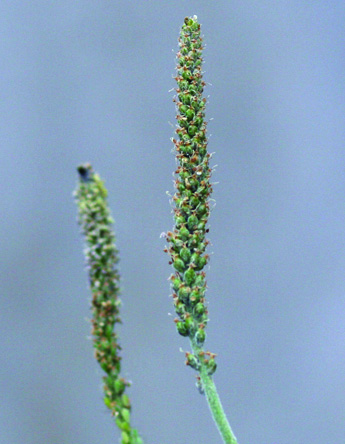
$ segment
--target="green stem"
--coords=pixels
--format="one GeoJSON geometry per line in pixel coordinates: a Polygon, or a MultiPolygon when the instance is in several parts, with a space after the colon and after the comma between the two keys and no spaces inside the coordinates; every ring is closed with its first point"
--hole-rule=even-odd
{"type": "MultiPolygon", "coordinates": [[[[228,421],[222,405],[217,391],[216,386],[211,375],[209,375],[209,371],[207,365],[202,364],[199,375],[200,375],[201,385],[202,388],[205,393],[208,404],[214,421],[223,440],[225,444],[238,444],[237,440],[234,434],[228,421]]],[[[192,350],[195,355],[199,356],[204,354],[204,351],[194,343],[191,341],[192,350]]]]}

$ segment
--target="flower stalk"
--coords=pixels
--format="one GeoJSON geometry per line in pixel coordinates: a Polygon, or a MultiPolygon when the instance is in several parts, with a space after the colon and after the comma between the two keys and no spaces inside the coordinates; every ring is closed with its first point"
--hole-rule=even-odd
{"type": "Polygon", "coordinates": [[[131,403],[125,391],[130,384],[125,379],[120,377],[121,366],[120,347],[117,334],[113,331],[115,324],[120,323],[119,310],[121,303],[119,296],[119,276],[116,266],[118,259],[118,252],[115,245],[115,235],[112,227],[113,222],[107,202],[107,191],[100,177],[94,173],[90,164],[78,166],[79,182],[75,195],[78,207],[79,220],[85,239],[86,246],[85,253],[92,297],[92,307],[93,318],[91,322],[95,357],[106,374],[103,378],[103,386],[105,395],[104,400],[105,405],[109,408],[121,433],[121,444],[143,444],[136,430],[132,428],[130,419],[131,403]]]}
{"type": "Polygon", "coordinates": [[[225,415],[212,376],[216,369],[215,354],[204,350],[204,343],[206,339],[206,328],[208,320],[208,311],[205,298],[206,286],[206,274],[204,269],[210,258],[205,252],[209,241],[205,238],[208,231],[207,224],[210,213],[209,199],[212,192],[212,186],[210,180],[212,171],[209,165],[210,155],[207,150],[207,140],[205,114],[206,98],[202,96],[205,85],[202,73],[202,53],[203,47],[199,24],[196,16],[185,18],[179,37],[179,50],[177,54],[176,96],[174,100],[177,112],[177,138],[172,139],[175,146],[177,164],[175,184],[176,191],[173,197],[175,226],[166,236],[169,246],[165,250],[170,256],[175,271],[171,278],[172,295],[177,316],[175,320],[177,332],[181,335],[189,338],[192,349],[191,353],[186,353],[186,364],[198,372],[197,385],[200,392],[205,393],[213,417],[224,442],[228,444],[238,444],[225,415]]]}

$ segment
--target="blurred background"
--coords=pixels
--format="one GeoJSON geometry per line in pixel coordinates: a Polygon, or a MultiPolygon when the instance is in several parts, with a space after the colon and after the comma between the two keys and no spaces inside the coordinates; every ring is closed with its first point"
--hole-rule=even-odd
{"type": "Polygon", "coordinates": [[[89,294],[73,195],[77,165],[89,160],[107,183],[121,258],[123,375],[134,382],[129,392],[133,405],[133,421],[148,444],[221,443],[205,400],[195,388],[195,372],[185,366],[182,350],[189,350],[188,341],[176,334],[168,278],[171,272],[160,234],[174,226],[167,191],[173,192],[174,155],[172,141],[175,123],[173,79],[179,29],[185,16],[197,14],[205,37],[204,67],[207,86],[210,147],[213,157],[216,204],[210,220],[211,259],[208,280],[209,321],[206,348],[219,354],[215,380],[235,435],[241,444],[288,444],[341,443],[344,439],[345,407],[345,146],[345,5],[343,1],[110,1],[34,1],[2,0],[0,10],[0,86],[1,290],[0,444],[114,444],[120,436],[103,402],[101,371],[94,359],[90,334],[89,294]]]}

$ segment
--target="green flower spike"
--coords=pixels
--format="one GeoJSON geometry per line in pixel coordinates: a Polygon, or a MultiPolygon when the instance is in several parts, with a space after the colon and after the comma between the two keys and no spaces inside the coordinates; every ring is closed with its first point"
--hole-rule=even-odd
{"type": "MultiPolygon", "coordinates": [[[[212,187],[210,183],[211,171],[209,164],[210,155],[207,151],[207,144],[205,114],[205,106],[206,100],[202,95],[205,84],[202,78],[201,64],[202,60],[202,39],[200,35],[200,26],[195,18],[186,18],[180,34],[176,82],[178,83],[177,95],[174,99],[178,113],[176,117],[178,122],[176,132],[179,140],[172,139],[175,145],[178,164],[175,183],[176,193],[173,198],[175,205],[174,211],[175,225],[173,232],[166,234],[170,245],[168,251],[171,257],[173,266],[176,271],[171,278],[176,311],[180,318],[176,324],[178,332],[184,336],[188,335],[196,353],[206,339],[205,328],[208,318],[204,295],[206,290],[205,274],[202,270],[208,262],[208,255],[204,254],[208,242],[205,237],[207,231],[206,226],[210,211],[209,206],[209,197],[212,191],[212,187]]],[[[186,362],[193,368],[200,368],[203,364],[196,354],[186,362]]]]}
{"type": "Polygon", "coordinates": [[[224,442],[228,444],[237,444],[220,402],[212,376],[216,369],[215,354],[202,350],[206,337],[205,327],[208,321],[208,313],[205,300],[206,284],[204,268],[209,258],[205,251],[209,242],[206,238],[208,220],[210,212],[209,200],[212,190],[210,181],[211,171],[209,164],[210,155],[207,150],[207,142],[205,115],[206,98],[202,96],[205,85],[202,74],[202,39],[200,33],[200,25],[196,16],[185,18],[180,34],[177,58],[177,74],[175,78],[177,84],[175,101],[177,112],[177,139],[172,139],[175,145],[177,164],[175,186],[176,192],[173,197],[175,226],[172,232],[168,232],[166,236],[169,246],[165,251],[169,252],[175,272],[171,277],[171,284],[176,314],[180,317],[175,320],[177,330],[180,335],[189,337],[193,353],[186,353],[186,364],[199,372],[196,385],[201,393],[205,393],[212,414],[224,442]]]}
{"type": "Polygon", "coordinates": [[[113,332],[115,323],[121,322],[119,316],[119,308],[121,303],[119,297],[119,276],[116,266],[118,259],[118,252],[115,245],[115,237],[112,226],[113,222],[107,203],[107,191],[100,177],[93,172],[91,165],[86,164],[78,167],[79,177],[79,185],[75,192],[79,213],[79,220],[85,239],[86,247],[85,252],[92,296],[92,310],[93,314],[92,325],[93,342],[95,351],[95,357],[106,374],[103,378],[105,395],[104,400],[105,405],[109,408],[121,433],[121,444],[144,444],[137,431],[131,427],[130,420],[131,405],[128,396],[124,393],[126,388],[131,384],[119,376],[121,368],[121,358],[119,354],[120,347],[117,335],[113,332]]]}

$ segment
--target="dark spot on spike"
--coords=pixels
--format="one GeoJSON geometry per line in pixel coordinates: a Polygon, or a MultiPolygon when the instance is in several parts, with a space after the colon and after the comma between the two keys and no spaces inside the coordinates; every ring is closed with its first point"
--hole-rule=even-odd
{"type": "Polygon", "coordinates": [[[91,164],[87,163],[77,167],[77,170],[82,181],[87,182],[91,181],[92,179],[93,172],[91,164]]]}

